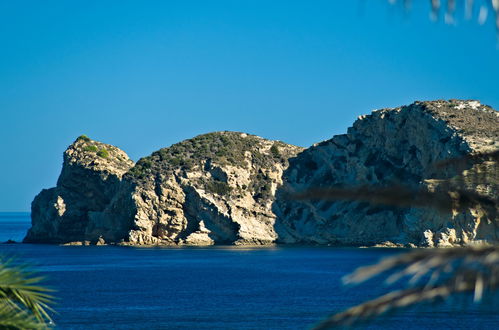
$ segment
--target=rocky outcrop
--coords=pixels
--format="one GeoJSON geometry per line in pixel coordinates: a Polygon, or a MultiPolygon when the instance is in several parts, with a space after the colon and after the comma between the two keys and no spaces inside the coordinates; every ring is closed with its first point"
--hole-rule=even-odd
{"type": "Polygon", "coordinates": [[[104,213],[104,218],[129,221],[133,224],[124,241],[130,244],[183,244],[198,245],[225,244],[266,244],[274,242],[277,236],[274,230],[275,215],[272,211],[275,192],[282,183],[282,174],[288,165],[288,158],[295,156],[302,148],[242,133],[232,132],[218,132],[199,136],[160,150],[138,161],[136,166],[125,176],[126,183],[104,213]]]}
{"type": "Polygon", "coordinates": [[[201,135],[157,151],[134,164],[124,152],[115,147],[94,141],[84,136],[77,139],[65,152],[63,168],[56,187],[41,192],[32,203],[32,227],[24,241],[84,245],[92,244],[167,245],[258,244],[328,244],[362,246],[448,246],[498,240],[495,215],[479,205],[445,214],[431,208],[403,208],[374,205],[359,201],[293,200],[288,193],[323,187],[387,187],[400,184],[415,190],[444,191],[458,187],[498,201],[499,177],[496,159],[485,159],[460,166],[434,166],[441,161],[499,150],[499,113],[475,101],[447,101],[419,102],[403,107],[380,110],[359,118],[347,132],[306,149],[238,132],[219,132],[201,135]]]}
{"type": "Polygon", "coordinates": [[[450,101],[417,102],[409,106],[375,111],[370,115],[360,117],[349,130],[347,134],[339,135],[311,147],[292,160],[283,178],[285,184],[278,194],[274,210],[279,217],[275,227],[281,243],[308,243],[350,245],[446,246],[467,244],[478,241],[496,241],[498,235],[493,218],[482,209],[477,208],[451,214],[443,214],[428,208],[398,208],[351,201],[297,201],[284,197],[287,193],[323,187],[391,186],[398,183],[415,189],[424,187],[431,191],[457,185],[487,195],[497,201],[499,191],[496,161],[488,161],[468,167],[464,170],[453,167],[439,168],[434,165],[441,161],[470,154],[476,154],[499,149],[499,121],[498,112],[475,101],[450,101]]]}
{"type": "Polygon", "coordinates": [[[64,153],[63,167],[56,187],[42,190],[35,198],[32,204],[32,226],[24,241],[34,243],[64,243],[73,241],[96,240],[95,234],[89,232],[89,224],[93,213],[102,212],[107,206],[118,190],[123,176],[135,163],[129,159],[126,153],[116,147],[91,140],[85,136],[80,136],[64,153]]]}
{"type": "Polygon", "coordinates": [[[121,150],[120,158],[116,148],[93,141],[83,141],[79,139],[66,151],[63,169],[56,188],[42,191],[34,200],[32,211],[33,227],[26,238],[25,242],[47,242],[81,244],[73,242],[107,242],[136,245],[173,244],[205,245],[218,244],[268,244],[274,242],[277,236],[274,230],[275,215],[272,211],[275,192],[282,183],[282,173],[287,167],[289,158],[295,156],[302,148],[242,133],[232,132],[218,132],[199,136],[160,150],[138,161],[135,166],[121,150]],[[89,145],[109,150],[110,156],[102,159],[96,152],[88,151],[89,145]]]}

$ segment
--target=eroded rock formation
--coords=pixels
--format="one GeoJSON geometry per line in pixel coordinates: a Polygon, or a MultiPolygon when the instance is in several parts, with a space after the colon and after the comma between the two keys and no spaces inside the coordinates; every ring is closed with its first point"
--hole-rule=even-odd
{"type": "Polygon", "coordinates": [[[75,241],[108,242],[138,245],[161,244],[189,244],[193,245],[230,244],[266,244],[274,242],[277,237],[274,230],[275,216],[272,210],[275,192],[282,183],[282,174],[288,164],[288,158],[296,155],[302,148],[242,133],[232,132],[218,132],[199,136],[160,150],[138,161],[134,167],[123,152],[105,145],[106,150],[114,150],[104,160],[93,150],[89,150],[88,144],[103,148],[99,142],[77,140],[65,153],[63,169],[56,188],[45,190],[33,200],[32,209],[33,227],[26,238],[25,242],[43,242],[66,243],[75,241]]]}
{"type": "Polygon", "coordinates": [[[417,102],[409,106],[375,111],[370,115],[360,117],[349,130],[347,134],[339,135],[311,147],[292,160],[283,178],[286,184],[278,195],[274,209],[278,217],[276,228],[281,243],[307,243],[353,245],[395,244],[409,246],[446,246],[464,244],[479,240],[493,241],[498,239],[493,219],[479,208],[452,214],[445,214],[429,208],[397,208],[352,201],[297,201],[279,197],[280,193],[300,191],[320,187],[339,187],[404,185],[415,189],[423,187],[433,190],[445,187],[463,185],[467,188],[484,193],[497,201],[498,195],[497,163],[492,161],[461,170],[452,167],[438,168],[435,164],[446,159],[497,150],[499,146],[499,121],[498,112],[475,101],[452,101],[417,102]]]}
{"type": "Polygon", "coordinates": [[[289,198],[289,192],[298,192],[321,187],[356,187],[364,185],[383,187],[400,184],[416,189],[435,191],[456,187],[476,192],[497,202],[499,187],[497,161],[492,159],[464,166],[434,166],[439,162],[453,158],[499,150],[499,119],[498,112],[475,101],[446,101],[418,102],[404,107],[374,111],[371,115],[361,116],[347,132],[306,149],[238,132],[220,132],[201,135],[160,150],[134,164],[124,152],[115,147],[94,141],[84,136],[77,139],[65,152],[63,168],[56,187],[41,192],[32,203],[32,227],[24,241],[31,242],[86,244],[114,243],[136,245],[181,245],[301,243],[314,244],[409,246],[447,246],[468,244],[478,241],[497,241],[496,219],[486,210],[479,206],[446,214],[430,208],[398,208],[355,201],[295,200],[289,198]]]}
{"type": "Polygon", "coordinates": [[[141,159],[125,177],[126,184],[104,213],[104,218],[129,219],[132,223],[131,229],[124,239],[131,244],[191,244],[195,245],[228,244],[266,244],[274,242],[277,236],[274,230],[275,216],[272,210],[275,192],[282,183],[282,173],[287,167],[289,158],[295,156],[302,148],[242,133],[232,132],[218,132],[199,136],[160,150],[145,158],[141,159]],[[124,214],[115,211],[127,203],[124,214]]]}
{"type": "Polygon", "coordinates": [[[61,243],[86,240],[90,236],[94,238],[89,232],[89,222],[93,213],[103,211],[118,191],[122,177],[134,164],[125,153],[117,147],[91,140],[85,136],[80,136],[64,153],[64,158],[62,170],[55,188],[45,189],[37,195],[32,203],[32,227],[28,232],[24,242],[61,243]]]}

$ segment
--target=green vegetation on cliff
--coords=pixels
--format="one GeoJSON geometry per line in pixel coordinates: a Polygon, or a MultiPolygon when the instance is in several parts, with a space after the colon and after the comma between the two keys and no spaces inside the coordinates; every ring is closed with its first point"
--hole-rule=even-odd
{"type": "Polygon", "coordinates": [[[87,145],[89,146],[85,146],[83,149],[84,151],[93,152],[97,152],[98,150],[98,148],[94,145],[87,145]]]}
{"type": "Polygon", "coordinates": [[[221,196],[225,196],[231,193],[231,188],[227,183],[220,181],[212,180],[214,181],[208,182],[207,182],[205,186],[206,190],[210,192],[221,196]]]}
{"type": "Polygon", "coordinates": [[[77,139],[78,140],[82,140],[86,142],[92,141],[91,140],[87,135],[83,134],[84,135],[80,135],[77,139]]]}
{"type": "Polygon", "coordinates": [[[159,173],[165,173],[177,169],[190,170],[198,166],[202,166],[204,161],[210,160],[211,162],[222,165],[228,165],[240,167],[247,167],[246,157],[245,153],[250,152],[252,163],[261,166],[267,166],[277,161],[285,162],[288,156],[284,151],[286,144],[277,140],[270,148],[265,149],[262,143],[263,139],[256,136],[237,132],[215,132],[198,136],[159,150],[155,152],[150,156],[140,159],[135,166],[128,174],[135,179],[141,179],[150,174],[159,173]]]}
{"type": "Polygon", "coordinates": [[[83,151],[87,152],[91,152],[96,153],[96,155],[102,158],[109,158],[110,155],[108,150],[105,148],[100,148],[93,144],[86,145],[92,141],[88,138],[83,138],[79,137],[78,139],[83,139],[81,140],[85,141],[85,146],[83,147],[83,151]]]}
{"type": "Polygon", "coordinates": [[[97,152],[97,156],[104,158],[108,158],[109,157],[109,153],[106,149],[102,149],[97,152]]]}

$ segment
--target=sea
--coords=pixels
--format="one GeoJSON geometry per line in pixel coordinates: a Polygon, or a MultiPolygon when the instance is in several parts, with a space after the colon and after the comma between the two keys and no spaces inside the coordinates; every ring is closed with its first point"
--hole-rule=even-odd
{"type": "MultiPolygon", "coordinates": [[[[383,282],[384,278],[378,278],[357,286],[344,286],[341,278],[362,266],[372,264],[386,257],[405,252],[400,249],[378,249],[299,246],[254,248],[222,246],[206,247],[163,247],[69,246],[18,244],[0,244],[0,256],[16,258],[17,262],[27,264],[46,278],[44,284],[54,290],[53,294],[56,298],[53,317],[56,329],[309,329],[332,313],[340,311],[400,287],[387,286],[383,282]]],[[[363,329],[499,329],[498,303],[496,298],[486,299],[480,303],[473,303],[472,297],[462,296],[449,301],[439,301],[395,312],[352,327],[363,329]]],[[[30,213],[0,213],[0,241],[21,241],[30,225],[30,213]]]]}

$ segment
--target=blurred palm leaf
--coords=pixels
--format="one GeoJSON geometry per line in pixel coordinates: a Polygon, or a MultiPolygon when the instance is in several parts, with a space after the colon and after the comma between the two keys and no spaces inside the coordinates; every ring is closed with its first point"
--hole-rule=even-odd
{"type": "Polygon", "coordinates": [[[459,157],[452,158],[437,162],[434,165],[435,168],[440,170],[449,167],[453,167],[461,171],[467,168],[470,164],[482,163],[486,161],[495,161],[495,162],[499,161],[499,150],[494,150],[494,151],[478,153],[474,153],[459,157]]]}
{"type": "Polygon", "coordinates": [[[432,208],[448,214],[454,210],[458,211],[462,211],[479,205],[485,207],[495,219],[497,201],[487,196],[482,195],[476,192],[456,189],[432,192],[424,188],[418,189],[414,189],[399,185],[384,187],[370,186],[364,185],[364,186],[349,188],[331,188],[311,189],[302,193],[294,194],[293,198],[302,200],[309,199],[332,200],[345,200],[365,202],[376,205],[380,205],[402,207],[415,207],[432,208]]]}
{"type": "Polygon", "coordinates": [[[426,301],[430,301],[439,298],[446,298],[452,294],[469,292],[474,294],[474,301],[480,301],[485,290],[493,290],[498,288],[499,280],[499,247],[465,247],[467,248],[436,249],[420,250],[402,254],[385,259],[375,265],[359,268],[352,274],[345,277],[344,282],[350,284],[360,283],[382,274],[389,275],[384,282],[391,284],[403,278],[408,279],[410,287],[404,290],[394,291],[373,300],[366,302],[340,313],[331,316],[316,326],[313,330],[319,330],[348,325],[354,322],[365,320],[395,309],[426,301]]]}
{"type": "MultiPolygon", "coordinates": [[[[389,311],[426,301],[430,301],[457,293],[474,293],[474,301],[480,301],[485,290],[497,290],[499,285],[499,246],[477,247],[468,246],[460,248],[419,250],[398,255],[381,261],[375,265],[359,268],[352,274],[345,277],[344,282],[350,284],[360,283],[382,274],[388,275],[385,281],[390,284],[404,278],[408,279],[409,288],[402,290],[394,291],[331,316],[317,325],[314,329],[318,330],[347,325],[374,317],[389,311]]],[[[394,185],[386,187],[366,186],[357,187],[312,189],[291,196],[296,199],[342,200],[367,202],[372,204],[402,207],[421,207],[435,209],[445,213],[456,211],[464,211],[470,208],[481,207],[492,221],[498,221],[498,207],[497,186],[492,194],[480,194],[477,188],[481,185],[494,185],[497,177],[497,162],[499,158],[499,150],[489,152],[471,154],[442,161],[432,166],[439,170],[451,168],[462,174],[449,180],[441,180],[435,191],[428,187],[416,188],[394,185]],[[472,187],[465,188],[470,182],[472,187]],[[464,172],[471,180],[465,178],[464,172]]]]}
{"type": "MultiPolygon", "coordinates": [[[[462,5],[464,8],[464,18],[467,20],[476,20],[478,24],[482,25],[485,24],[489,17],[494,21],[498,38],[499,38],[499,0],[429,0],[430,6],[430,15],[431,19],[436,21],[443,16],[445,24],[456,24],[458,19],[456,14],[458,10],[458,7],[462,5]]],[[[402,4],[406,11],[411,10],[413,0],[388,0],[388,4],[395,5],[398,3],[402,4]]]]}
{"type": "Polygon", "coordinates": [[[47,312],[53,311],[49,305],[54,302],[50,294],[51,290],[39,285],[42,281],[43,277],[36,276],[33,272],[29,271],[28,267],[20,265],[14,265],[12,260],[0,260],[0,326],[9,329],[43,329],[48,328],[48,323],[52,323],[52,319],[47,312]]]}

